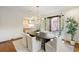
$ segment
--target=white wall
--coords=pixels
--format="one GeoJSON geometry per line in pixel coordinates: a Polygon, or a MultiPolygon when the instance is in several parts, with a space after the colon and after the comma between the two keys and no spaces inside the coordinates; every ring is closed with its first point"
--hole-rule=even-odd
{"type": "MultiPolygon", "coordinates": [[[[66,19],[64,20],[67,21],[65,20],[69,17],[74,17],[74,18],[79,24],[79,8],[74,8],[76,9],[72,9],[64,13],[66,19]]],[[[76,34],[74,39],[77,40],[79,40],[79,28],[78,26],[77,34],[76,34]]],[[[65,33],[65,37],[68,39],[70,39],[70,35],[66,34],[65,33]]],[[[66,26],[66,23],[65,24],[66,26]]],[[[66,31],[66,30],[65,29],[65,31],[66,31]]]]}
{"type": "Polygon", "coordinates": [[[18,36],[22,33],[23,25],[22,24],[24,15],[21,11],[20,13],[18,9],[18,12],[15,8],[15,10],[11,8],[5,7],[7,8],[4,8],[0,7],[0,41],[3,41],[8,40],[12,37],[14,37],[18,36]]]}

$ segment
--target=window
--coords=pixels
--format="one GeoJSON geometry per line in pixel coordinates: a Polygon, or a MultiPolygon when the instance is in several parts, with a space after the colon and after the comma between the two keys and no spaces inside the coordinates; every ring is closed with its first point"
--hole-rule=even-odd
{"type": "Polygon", "coordinates": [[[53,31],[58,31],[59,29],[59,17],[53,17],[52,19],[51,17],[51,22],[50,27],[51,25],[50,30],[53,31]]]}

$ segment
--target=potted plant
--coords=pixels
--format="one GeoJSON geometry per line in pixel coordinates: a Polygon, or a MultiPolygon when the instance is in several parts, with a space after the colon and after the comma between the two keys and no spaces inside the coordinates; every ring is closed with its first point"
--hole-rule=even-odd
{"type": "Polygon", "coordinates": [[[73,20],[75,19],[71,17],[66,19],[68,20],[65,22],[67,22],[67,26],[66,27],[68,28],[67,33],[71,35],[71,42],[70,40],[71,45],[74,45],[75,44],[74,37],[76,33],[78,25],[77,21],[73,20]]]}

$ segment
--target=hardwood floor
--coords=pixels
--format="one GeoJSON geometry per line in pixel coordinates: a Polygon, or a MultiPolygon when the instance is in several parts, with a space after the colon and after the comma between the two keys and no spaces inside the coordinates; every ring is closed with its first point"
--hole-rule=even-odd
{"type": "Polygon", "coordinates": [[[0,52],[16,52],[16,50],[12,42],[13,41],[8,41],[0,43],[0,52]]]}
{"type": "MultiPolygon", "coordinates": [[[[25,50],[23,48],[24,48],[23,45],[21,43],[18,43],[20,40],[8,40],[8,41],[0,42],[0,52],[16,52],[17,49],[16,48],[20,47],[18,51],[21,49],[21,51],[24,51],[24,52],[30,52],[28,50],[26,50],[26,47],[25,50]],[[14,42],[14,43],[13,42],[14,42]],[[15,47],[16,47],[16,48],[15,47]]],[[[79,43],[76,43],[74,47],[74,52],[79,52],[79,43]]],[[[70,44],[69,42],[64,42],[70,44]]]]}
{"type": "Polygon", "coordinates": [[[74,52],[79,52],[79,43],[75,43],[74,50],[74,52]]]}

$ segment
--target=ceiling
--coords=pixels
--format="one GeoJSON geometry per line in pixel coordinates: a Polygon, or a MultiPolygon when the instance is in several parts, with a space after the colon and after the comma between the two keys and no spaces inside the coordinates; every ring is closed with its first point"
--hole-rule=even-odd
{"type": "Polygon", "coordinates": [[[0,6],[0,10],[4,10],[3,9],[7,10],[11,10],[22,13],[23,14],[26,16],[37,16],[39,13],[39,16],[45,17],[49,16],[58,15],[67,11],[74,8],[79,8],[78,6],[39,6],[39,8],[38,8],[35,6],[0,6]]]}

